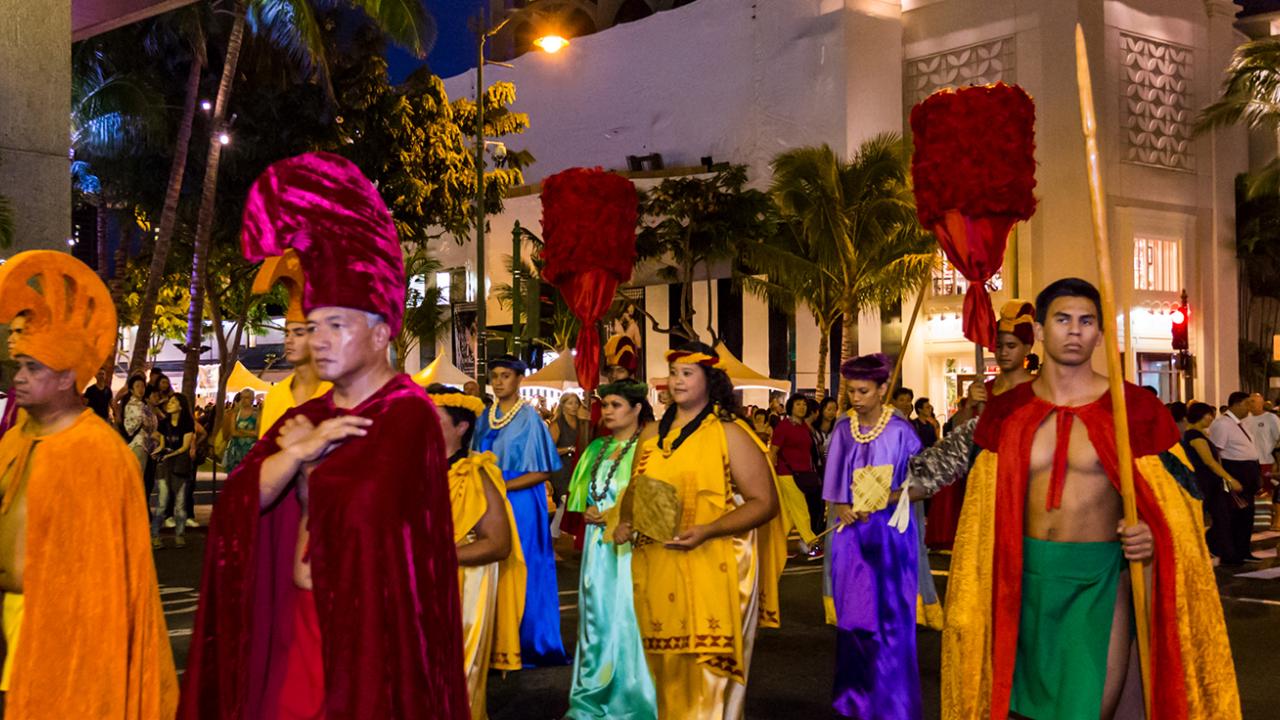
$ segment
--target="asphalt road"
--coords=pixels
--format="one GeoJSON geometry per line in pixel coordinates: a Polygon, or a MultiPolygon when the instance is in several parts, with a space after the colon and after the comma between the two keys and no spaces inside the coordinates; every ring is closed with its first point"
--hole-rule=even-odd
{"type": "MultiPolygon", "coordinates": [[[[796,559],[789,564],[781,580],[782,629],[759,631],[748,686],[747,717],[760,719],[801,718],[817,720],[839,717],[830,710],[829,702],[834,666],[834,630],[823,623],[821,600],[821,563],[796,559]]],[[[1267,532],[1259,515],[1254,553],[1264,558],[1263,564],[1217,571],[1246,720],[1280,717],[1280,712],[1280,586],[1280,564],[1275,555],[1280,533],[1267,532]]],[[[566,667],[490,675],[489,710],[492,720],[547,720],[561,717],[566,708],[571,669],[566,667]]],[[[169,546],[155,553],[163,600],[178,667],[184,667],[197,598],[204,543],[203,530],[188,532],[189,546],[180,549],[169,546]]],[[[919,630],[919,664],[926,719],[939,718],[940,633],[924,629],[919,630]]],[[[578,565],[568,559],[559,566],[563,636],[570,651],[576,639],[578,565]]],[[[949,555],[934,553],[930,558],[939,591],[945,595],[949,555]]],[[[197,494],[197,518],[204,524],[209,513],[209,492],[197,494]]]]}

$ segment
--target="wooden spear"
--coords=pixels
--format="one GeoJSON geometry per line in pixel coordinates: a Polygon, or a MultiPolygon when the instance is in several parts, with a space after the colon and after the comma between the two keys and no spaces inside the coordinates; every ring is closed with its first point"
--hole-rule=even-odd
{"type": "MultiPolygon", "coordinates": [[[[1114,418],[1116,447],[1125,525],[1132,526],[1138,523],[1134,484],[1132,452],[1118,345],[1115,333],[1114,291],[1110,259],[1111,255],[1097,139],[1096,119],[1086,45],[1081,25],[1077,23],[1075,37],[1078,85],[1090,191],[1093,234],[1100,281],[1101,315],[1112,327],[1103,326],[1104,348],[1108,364],[1109,386],[1114,418]]],[[[1129,565],[1141,670],[1146,708],[1146,717],[1150,718],[1152,693],[1149,658],[1149,622],[1145,578],[1145,563],[1131,560],[1129,565]]]]}
{"type": "Polygon", "coordinates": [[[929,282],[927,279],[922,285],[918,295],[904,336],[900,348],[893,372],[888,383],[889,392],[892,392],[901,374],[904,358],[916,324],[917,318],[929,287],[929,282]]]}

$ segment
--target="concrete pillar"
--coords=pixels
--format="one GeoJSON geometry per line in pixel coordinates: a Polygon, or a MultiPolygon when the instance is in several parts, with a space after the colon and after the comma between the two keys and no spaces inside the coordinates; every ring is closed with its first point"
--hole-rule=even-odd
{"type": "Polygon", "coordinates": [[[0,73],[0,194],[9,199],[15,216],[16,234],[15,248],[0,253],[6,256],[23,249],[42,248],[66,249],[66,240],[70,235],[70,202],[69,149],[71,4],[35,2],[27,0],[0,0],[0,66],[6,69],[0,73]]]}

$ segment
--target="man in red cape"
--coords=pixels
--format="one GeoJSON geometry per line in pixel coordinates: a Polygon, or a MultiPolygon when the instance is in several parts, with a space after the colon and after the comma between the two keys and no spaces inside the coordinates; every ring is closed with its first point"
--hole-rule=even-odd
{"type": "Polygon", "coordinates": [[[1103,331],[1098,291],[1082,279],[1068,278],[1048,285],[1036,300],[1036,331],[1048,357],[1039,377],[991,399],[979,422],[974,441],[981,450],[970,473],[950,570],[942,660],[942,703],[944,720],[1004,720],[1010,717],[1081,719],[1143,716],[1143,697],[1135,645],[1127,559],[1149,562],[1151,717],[1163,720],[1240,718],[1239,700],[1218,590],[1205,544],[1200,501],[1173,419],[1154,395],[1125,383],[1139,524],[1123,527],[1112,409],[1106,378],[1092,371],[1090,360],[1103,331]]]}
{"type": "Polygon", "coordinates": [[[456,558],[442,438],[436,411],[420,387],[388,365],[387,348],[402,322],[405,291],[401,248],[389,213],[374,187],[348,160],[317,152],[274,163],[253,185],[245,210],[242,244],[246,257],[254,261],[296,250],[306,279],[304,298],[312,353],[321,379],[333,382],[334,390],[287,412],[250,452],[228,480],[210,524],[201,591],[179,718],[468,718],[469,705],[464,674],[456,558]]]}

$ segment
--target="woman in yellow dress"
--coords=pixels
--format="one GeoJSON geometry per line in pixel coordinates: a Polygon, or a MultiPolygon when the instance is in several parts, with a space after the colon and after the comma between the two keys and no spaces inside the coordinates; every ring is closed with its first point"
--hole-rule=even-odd
{"type": "Polygon", "coordinates": [[[695,343],[668,353],[672,402],[656,428],[651,424],[641,438],[633,471],[634,477],[621,503],[614,538],[618,543],[633,542],[632,569],[636,614],[646,658],[657,692],[659,718],[742,718],[747,677],[756,627],[778,625],[777,580],[785,559],[785,536],[775,479],[763,445],[737,416],[732,386],[726,374],[717,367],[720,358],[710,347],[695,343]],[[679,499],[680,513],[674,537],[647,537],[632,528],[645,493],[636,487],[665,482],[679,499]]]}

